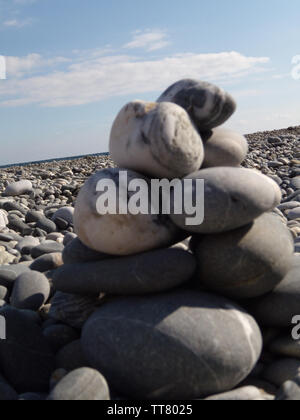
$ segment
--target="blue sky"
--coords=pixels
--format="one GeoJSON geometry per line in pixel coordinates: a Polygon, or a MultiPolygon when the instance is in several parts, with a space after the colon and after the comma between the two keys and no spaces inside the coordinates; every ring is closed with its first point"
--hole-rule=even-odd
{"type": "Polygon", "coordinates": [[[300,124],[300,78],[291,76],[293,68],[297,77],[300,73],[296,68],[300,54],[300,0],[253,0],[249,1],[231,0],[150,0],[7,0],[0,0],[0,55],[6,58],[7,80],[0,80],[0,165],[3,164],[108,151],[109,128],[122,105],[133,99],[155,100],[164,89],[181,78],[190,77],[210,81],[223,87],[235,96],[238,103],[238,110],[227,126],[245,133],[300,124]]]}

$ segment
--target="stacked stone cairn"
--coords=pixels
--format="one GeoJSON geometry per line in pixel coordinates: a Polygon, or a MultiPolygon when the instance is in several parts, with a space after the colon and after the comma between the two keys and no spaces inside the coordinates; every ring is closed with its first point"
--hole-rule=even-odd
{"type": "MultiPolygon", "coordinates": [[[[30,365],[32,377],[13,343],[9,347],[0,342],[0,363],[5,379],[0,376],[0,386],[9,394],[9,383],[25,399],[74,400],[78,399],[187,400],[275,400],[300,399],[300,344],[292,338],[293,318],[300,313],[300,258],[294,254],[294,240],[278,207],[282,198],[279,186],[274,180],[256,170],[241,167],[248,153],[248,145],[245,137],[221,126],[235,113],[236,103],[228,93],[211,84],[193,80],[182,80],[169,87],[155,103],[136,101],[129,103],[120,112],[111,129],[110,154],[117,167],[103,169],[90,177],[80,191],[76,201],[74,216],[75,239],[69,235],[62,253],[63,265],[59,264],[49,274],[51,289],[34,296],[35,309],[44,315],[43,334],[34,322],[34,311],[24,311],[24,299],[18,310],[5,306],[0,311],[6,318],[10,333],[17,343],[25,343],[28,332],[33,339],[22,354],[36,353],[30,365]],[[189,214],[110,214],[100,214],[96,204],[104,193],[96,190],[100,180],[112,180],[118,193],[123,187],[119,182],[120,172],[126,172],[129,181],[144,180],[149,187],[153,179],[177,180],[184,185],[184,180],[204,180],[204,221],[196,225],[187,224],[189,214]],[[20,325],[24,328],[24,337],[19,337],[20,325]]],[[[27,270],[16,279],[11,298],[11,305],[18,309],[19,296],[29,280],[27,270]]],[[[135,193],[126,191],[126,205],[135,193]]],[[[42,289],[43,278],[37,276],[35,281],[42,289]]],[[[189,194],[194,200],[196,191],[193,187],[189,194]]],[[[31,310],[34,303],[26,301],[31,310]]]]}

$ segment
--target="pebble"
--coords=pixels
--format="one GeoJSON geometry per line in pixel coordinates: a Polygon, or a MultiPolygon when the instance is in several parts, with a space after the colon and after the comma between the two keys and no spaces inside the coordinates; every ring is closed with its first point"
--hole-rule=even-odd
{"type": "Polygon", "coordinates": [[[0,211],[0,232],[4,230],[7,226],[9,222],[7,217],[7,213],[5,211],[1,210],[0,211]]]}
{"type": "Polygon", "coordinates": [[[234,131],[222,128],[218,128],[206,133],[201,133],[204,144],[205,157],[202,168],[219,167],[239,167],[246,157],[248,150],[248,144],[246,138],[238,133],[234,132],[234,131]]]}
{"type": "Polygon", "coordinates": [[[260,355],[262,344],[261,334],[253,318],[231,302],[221,297],[189,291],[182,290],[175,292],[148,297],[135,297],[117,298],[104,305],[90,317],[84,327],[81,341],[84,353],[92,366],[104,374],[110,384],[122,395],[137,399],[193,399],[229,391],[245,379],[255,366],[260,355]]]}
{"type": "Polygon", "coordinates": [[[196,261],[193,255],[185,250],[173,248],[158,250],[133,256],[106,260],[95,262],[71,264],[63,266],[56,271],[53,278],[54,285],[56,289],[66,293],[71,293],[85,295],[92,295],[99,296],[101,292],[106,294],[129,295],[141,295],[166,291],[177,287],[191,279],[196,269],[196,261]]]}
{"type": "Polygon", "coordinates": [[[51,401],[87,401],[85,400],[93,401],[110,400],[110,395],[108,385],[105,379],[98,371],[88,368],[83,368],[74,371],[65,376],[52,391],[48,399],[51,401]]]}
{"type": "Polygon", "coordinates": [[[32,258],[37,258],[41,256],[42,255],[56,253],[60,253],[62,252],[64,248],[62,244],[60,244],[55,241],[53,241],[47,240],[32,249],[31,254],[32,258]]]}
{"type": "Polygon", "coordinates": [[[173,102],[184,108],[189,114],[191,118],[199,130],[202,131],[209,130],[221,125],[232,116],[236,109],[236,104],[233,98],[228,93],[216,86],[206,82],[190,79],[185,79],[179,81],[171,86],[159,97],[158,102],[173,102]]]}
{"type": "Polygon", "coordinates": [[[49,297],[50,293],[50,285],[48,280],[44,274],[34,271],[30,271],[22,274],[17,278],[14,284],[12,293],[10,301],[12,306],[19,309],[27,309],[37,311],[45,304],[49,297]]]}
{"type": "Polygon", "coordinates": [[[271,210],[280,204],[281,194],[279,187],[274,181],[258,172],[248,169],[223,167],[205,169],[189,176],[185,179],[193,180],[193,187],[188,187],[185,191],[187,197],[194,200],[196,190],[195,181],[201,179],[205,181],[204,192],[204,219],[203,223],[195,225],[188,225],[187,220],[191,215],[186,214],[174,214],[170,217],[177,226],[190,232],[205,234],[209,234],[227,232],[245,226],[264,213],[271,210]]]}
{"type": "Polygon", "coordinates": [[[257,219],[250,225],[233,231],[215,235],[200,235],[193,240],[193,247],[198,262],[197,275],[197,287],[205,287],[209,290],[233,298],[241,299],[258,297],[272,291],[283,279],[291,267],[294,249],[293,239],[289,231],[276,215],[266,213],[257,219]]]}
{"type": "Polygon", "coordinates": [[[31,236],[28,236],[19,241],[16,247],[16,249],[22,253],[26,254],[30,254],[32,249],[33,248],[39,245],[40,243],[39,239],[31,236]]]}
{"type": "Polygon", "coordinates": [[[45,339],[42,334],[40,327],[29,318],[23,312],[8,306],[0,309],[0,315],[5,317],[6,323],[6,328],[7,340],[0,340],[0,368],[6,378],[11,385],[18,393],[35,392],[43,392],[48,390],[50,375],[54,368],[54,356],[45,339]]]}
{"type": "MultiPolygon", "coordinates": [[[[97,202],[101,198],[102,192],[95,192],[99,181],[108,179],[113,181],[117,188],[117,193],[119,194],[118,182],[115,180],[119,178],[120,169],[103,170],[97,173],[88,179],[78,196],[76,203],[74,217],[74,223],[75,231],[81,241],[88,247],[96,251],[118,256],[125,256],[168,246],[178,242],[182,234],[166,215],[139,214],[135,215],[127,214],[110,214],[100,215],[97,211],[97,202]]],[[[149,185],[149,180],[141,175],[131,171],[127,171],[128,182],[137,179],[142,179],[149,185]]],[[[126,192],[128,203],[135,193],[127,192],[127,188],[121,188],[121,193],[126,192]]]]}
{"type": "Polygon", "coordinates": [[[15,265],[4,266],[0,267],[0,285],[4,286],[11,290],[16,279],[19,275],[27,271],[29,271],[29,269],[26,265],[22,264],[13,264],[15,265]]]}
{"type": "Polygon", "coordinates": [[[252,401],[257,399],[270,400],[274,400],[274,397],[263,392],[262,390],[252,386],[250,386],[246,387],[238,388],[234,390],[227,393],[217,395],[206,398],[207,401],[252,401]]]}
{"type": "Polygon", "coordinates": [[[56,221],[58,218],[66,221],[68,225],[73,225],[74,208],[72,207],[62,207],[56,211],[52,217],[53,222],[57,223],[56,222],[56,221]]]}
{"type": "Polygon", "coordinates": [[[49,253],[51,254],[46,254],[42,255],[34,260],[30,266],[30,270],[37,271],[43,273],[48,272],[46,271],[54,270],[59,267],[63,265],[62,254],[63,253],[49,253]]]}
{"type": "Polygon", "coordinates": [[[276,396],[276,400],[279,401],[300,401],[300,375],[299,375],[292,380],[286,381],[282,386],[278,392],[276,396]]]}
{"type": "Polygon", "coordinates": [[[28,180],[22,180],[8,185],[4,192],[5,195],[8,196],[17,196],[27,194],[31,192],[33,188],[32,185],[32,183],[28,180]]]}
{"type": "Polygon", "coordinates": [[[113,124],[110,137],[110,154],[115,163],[121,168],[126,168],[156,178],[181,178],[199,169],[203,163],[204,155],[203,144],[200,135],[192,123],[186,111],[175,103],[155,103],[136,101],[128,104],[121,110],[113,124]]]}

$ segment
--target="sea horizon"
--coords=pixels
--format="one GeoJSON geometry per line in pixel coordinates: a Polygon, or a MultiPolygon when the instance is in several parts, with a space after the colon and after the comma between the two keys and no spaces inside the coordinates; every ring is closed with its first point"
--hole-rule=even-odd
{"type": "Polygon", "coordinates": [[[35,161],[22,162],[18,163],[14,163],[10,164],[0,165],[0,169],[5,169],[13,167],[20,167],[33,165],[38,164],[49,163],[53,162],[70,161],[79,159],[91,156],[91,157],[104,156],[108,156],[110,152],[101,152],[103,153],[98,153],[82,155],[65,157],[57,158],[53,158],[35,161]]]}

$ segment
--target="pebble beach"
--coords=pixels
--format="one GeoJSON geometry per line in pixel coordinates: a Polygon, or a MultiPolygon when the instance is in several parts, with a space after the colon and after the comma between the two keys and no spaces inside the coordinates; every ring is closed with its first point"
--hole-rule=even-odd
{"type": "Polygon", "coordinates": [[[6,339],[0,339],[0,400],[290,400],[300,400],[300,342],[293,337],[294,317],[300,314],[300,126],[245,135],[217,130],[235,111],[234,101],[216,88],[205,84],[205,89],[220,100],[218,111],[205,108],[206,118],[188,114],[187,95],[191,82],[181,81],[162,94],[155,104],[133,103],[121,111],[112,128],[110,156],[87,156],[76,160],[56,161],[0,169],[0,316],[6,321],[6,339]],[[114,177],[119,168],[126,168],[133,178],[138,172],[147,178],[203,178],[210,187],[205,193],[205,222],[199,226],[189,229],[182,218],[174,215],[162,222],[146,216],[126,221],[126,230],[108,215],[100,220],[86,204],[92,195],[91,184],[103,175],[114,177]],[[180,122],[176,148],[164,147],[169,130],[162,134],[168,115],[180,122]],[[119,137],[123,136],[130,144],[132,132],[142,132],[141,140],[131,141],[131,151],[123,147],[119,137]],[[135,126],[137,114],[146,121],[145,127],[135,126]],[[186,135],[185,145],[179,144],[186,135]]]}

